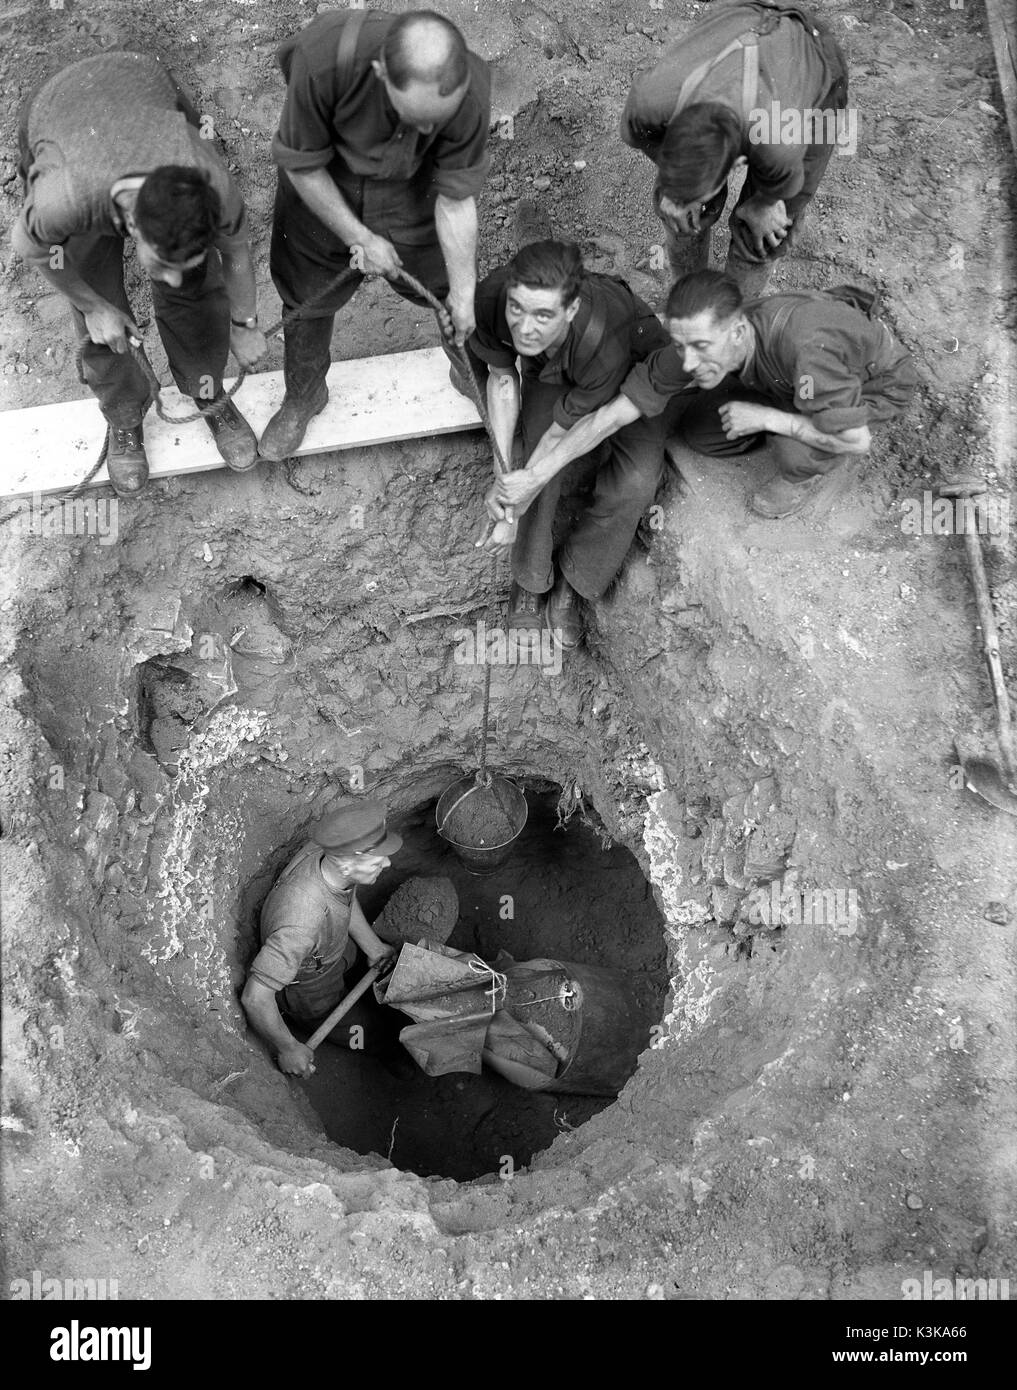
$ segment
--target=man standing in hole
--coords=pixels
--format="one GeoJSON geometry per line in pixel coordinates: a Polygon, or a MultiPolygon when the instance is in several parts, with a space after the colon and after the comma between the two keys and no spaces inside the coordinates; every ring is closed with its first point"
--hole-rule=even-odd
{"type": "Polygon", "coordinates": [[[281,1071],[304,1078],[313,1072],[313,1051],[294,1037],[283,1016],[310,1030],[329,1014],[346,993],[345,978],[360,947],[369,968],[394,956],[394,948],[379,938],[368,924],[356,898],[356,886],[374,883],[403,844],[400,836],[387,831],[385,808],[375,801],[363,800],[334,812],[313,826],[311,836],[281,873],[261,908],[261,948],[251,965],[241,1000],[252,1028],[275,1050],[281,1071]]]}
{"type": "MultiPolygon", "coordinates": [[[[263,458],[282,461],[298,449],[309,423],[329,401],[326,380],[335,315],[351,298],[365,273],[391,276],[402,267],[446,305],[451,323],[442,325],[460,345],[472,330],[478,220],[476,202],[488,170],[487,140],[490,121],[490,80],[486,63],[468,50],[456,26],[431,11],[412,11],[399,16],[353,8],[322,14],[278,51],[288,93],[271,151],[279,170],[271,249],[271,275],[286,309],[292,311],[322,292],[343,268],[358,271],[299,317],[288,317],[284,330],[285,399],[259,441],[263,458]]],[[[396,278],[392,286],[413,304],[424,301],[396,278]]]]}
{"type": "Polygon", "coordinates": [[[255,280],[249,247],[245,206],[235,182],[201,129],[201,118],[188,97],[158,59],[134,52],[108,52],[76,62],[49,80],[25,106],[19,134],[25,202],[13,233],[13,248],[70,302],[81,351],[81,370],[108,424],[107,466],[112,487],[122,498],[138,494],[149,476],[141,421],[151,401],[149,380],[128,352],[128,340],[143,337],[125,293],[123,263],[124,240],[133,240],[142,270],[150,277],[155,318],[176,386],[201,407],[211,407],[204,419],[227,466],[239,472],[254,466],[258,455],[254,432],[222,390],[222,377],[229,349],[243,367],[253,367],[267,352],[257,321],[255,280]]]}

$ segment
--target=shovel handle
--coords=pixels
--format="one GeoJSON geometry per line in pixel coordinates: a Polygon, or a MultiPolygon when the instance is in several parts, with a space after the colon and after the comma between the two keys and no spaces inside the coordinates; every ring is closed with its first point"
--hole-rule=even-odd
{"type": "Polygon", "coordinates": [[[1015,751],[1009,699],[1004,680],[997,628],[987,581],[980,539],[969,515],[965,524],[964,539],[982,634],[983,652],[992,685],[997,715],[997,735],[1007,780],[1013,781],[1017,772],[1017,755],[1015,751]]]}
{"type": "Polygon", "coordinates": [[[362,978],[325,1019],[308,1039],[305,1045],[313,1051],[318,1046],[353,1005],[371,986],[381,973],[383,965],[376,965],[368,970],[362,978]]]}

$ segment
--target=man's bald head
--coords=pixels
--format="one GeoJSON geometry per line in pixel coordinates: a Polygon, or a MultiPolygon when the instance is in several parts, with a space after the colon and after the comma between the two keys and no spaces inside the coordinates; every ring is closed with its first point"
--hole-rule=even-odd
{"type": "Polygon", "coordinates": [[[467,51],[465,41],[456,26],[433,11],[418,10],[405,13],[397,17],[386,35],[381,55],[388,79],[397,90],[404,91],[414,83],[436,88],[438,97],[447,97],[464,87],[468,80],[467,51]]]}

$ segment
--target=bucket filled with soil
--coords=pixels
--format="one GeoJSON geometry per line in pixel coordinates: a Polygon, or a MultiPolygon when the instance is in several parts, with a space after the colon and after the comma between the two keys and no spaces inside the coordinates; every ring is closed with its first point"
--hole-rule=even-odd
{"type": "Polygon", "coordinates": [[[436,805],[435,814],[438,833],[451,844],[464,866],[473,874],[482,875],[492,873],[505,862],[527,819],[528,807],[524,794],[514,782],[502,776],[479,772],[461,778],[446,789],[436,805]]]}

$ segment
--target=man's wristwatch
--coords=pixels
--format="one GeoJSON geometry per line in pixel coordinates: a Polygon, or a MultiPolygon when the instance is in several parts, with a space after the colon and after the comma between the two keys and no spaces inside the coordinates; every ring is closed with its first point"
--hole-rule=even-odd
{"type": "Polygon", "coordinates": [[[255,315],[248,318],[241,320],[231,318],[231,325],[238,328],[255,329],[258,327],[258,317],[255,315]]]}

